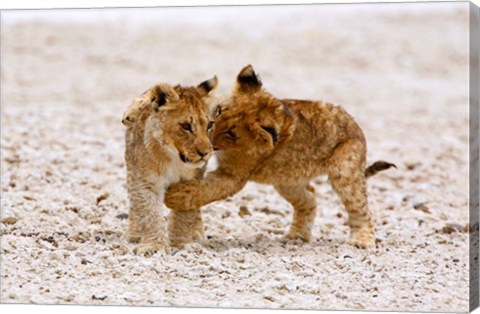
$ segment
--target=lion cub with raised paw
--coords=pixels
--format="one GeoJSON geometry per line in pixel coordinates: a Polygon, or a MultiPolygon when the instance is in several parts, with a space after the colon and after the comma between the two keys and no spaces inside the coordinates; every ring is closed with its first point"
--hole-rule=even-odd
{"type": "MultiPolygon", "coordinates": [[[[165,218],[163,212],[163,199],[166,188],[171,184],[183,180],[202,177],[208,160],[212,152],[212,145],[209,137],[214,124],[210,115],[208,100],[210,93],[218,84],[217,76],[200,84],[196,87],[171,86],[167,84],[157,84],[133,101],[124,114],[122,122],[126,127],[126,148],[125,155],[127,170],[127,187],[130,203],[128,238],[130,242],[139,243],[133,251],[137,254],[149,256],[157,252],[165,253],[168,243],[165,218]]],[[[204,240],[204,232],[200,209],[189,212],[172,211],[169,220],[168,231],[171,245],[178,246],[188,242],[204,240]]]]}
{"type": "Polygon", "coordinates": [[[178,210],[189,210],[198,208],[208,203],[226,198],[240,191],[249,180],[273,186],[294,208],[293,222],[286,238],[310,241],[312,227],[316,213],[316,205],[313,188],[309,183],[315,176],[326,174],[333,188],[339,196],[349,215],[348,223],[351,229],[351,243],[360,248],[375,248],[375,226],[372,213],[367,204],[366,178],[393,165],[385,162],[378,162],[366,169],[366,142],[362,131],[352,117],[341,107],[319,101],[278,99],[262,89],[262,84],[251,66],[247,66],[239,73],[232,99],[225,104],[218,107],[215,120],[215,129],[212,142],[218,158],[218,169],[208,174],[205,179],[187,181],[172,185],[167,192],[165,202],[169,207],[178,210]]]}

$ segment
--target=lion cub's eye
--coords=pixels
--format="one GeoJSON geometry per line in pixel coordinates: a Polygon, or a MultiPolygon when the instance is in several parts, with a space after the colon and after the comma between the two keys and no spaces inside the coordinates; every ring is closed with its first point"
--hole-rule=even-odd
{"type": "Polygon", "coordinates": [[[220,105],[219,104],[216,108],[215,113],[215,117],[217,117],[222,113],[222,109],[220,105]]]}
{"type": "Polygon", "coordinates": [[[190,123],[180,123],[180,125],[182,128],[184,130],[188,132],[192,132],[192,128],[190,123]]]}
{"type": "Polygon", "coordinates": [[[214,125],[214,121],[210,121],[207,126],[207,130],[210,130],[214,125]]]}
{"type": "Polygon", "coordinates": [[[234,134],[232,130],[231,130],[230,130],[225,133],[227,137],[234,140],[238,138],[236,137],[235,132],[234,134]]]}

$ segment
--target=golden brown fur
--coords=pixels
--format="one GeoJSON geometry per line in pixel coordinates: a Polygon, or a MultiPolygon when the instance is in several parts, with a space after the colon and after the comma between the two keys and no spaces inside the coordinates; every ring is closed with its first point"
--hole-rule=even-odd
{"type": "MultiPolygon", "coordinates": [[[[166,233],[166,223],[163,212],[163,198],[166,188],[172,183],[182,180],[202,177],[207,160],[211,156],[212,148],[209,135],[213,128],[208,105],[206,101],[210,92],[218,84],[215,76],[212,80],[205,81],[196,87],[171,86],[167,84],[157,84],[137,99],[127,108],[122,121],[127,127],[125,156],[127,168],[127,187],[130,201],[129,226],[128,235],[129,241],[139,243],[135,250],[136,254],[150,255],[158,251],[164,252],[168,245],[166,233]]],[[[178,245],[195,240],[203,240],[203,224],[199,208],[189,212],[172,212],[170,216],[169,231],[171,245],[178,245]]]]}
{"type": "Polygon", "coordinates": [[[172,185],[167,192],[165,200],[168,207],[180,210],[189,210],[197,208],[214,201],[223,199],[240,191],[249,180],[273,186],[294,208],[293,222],[287,237],[307,241],[311,240],[311,231],[316,212],[316,206],[313,187],[308,183],[318,175],[327,174],[333,189],[337,192],[349,215],[348,223],[352,232],[352,244],[362,248],[371,248],[375,246],[375,228],[373,216],[367,204],[366,174],[371,175],[380,170],[388,168],[388,164],[378,164],[366,171],[366,144],[363,132],[351,116],[341,107],[324,102],[295,100],[280,100],[263,90],[261,84],[251,66],[246,66],[238,75],[236,88],[230,102],[219,107],[215,121],[216,125],[212,142],[216,150],[219,164],[218,169],[208,174],[204,180],[193,180],[172,185]]]}

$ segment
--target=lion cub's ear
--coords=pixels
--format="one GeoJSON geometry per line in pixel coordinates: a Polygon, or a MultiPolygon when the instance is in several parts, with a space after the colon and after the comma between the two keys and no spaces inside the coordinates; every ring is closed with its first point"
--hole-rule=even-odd
{"type": "Polygon", "coordinates": [[[179,101],[179,96],[172,86],[165,84],[156,84],[150,91],[150,96],[152,105],[154,110],[157,111],[162,107],[168,107],[169,104],[173,104],[179,101]]]}
{"type": "Polygon", "coordinates": [[[242,93],[252,93],[260,90],[262,86],[262,82],[260,80],[258,76],[254,71],[252,65],[248,65],[243,68],[240,72],[237,77],[237,82],[235,91],[242,93]]]}
{"type": "Polygon", "coordinates": [[[199,84],[196,88],[196,90],[200,93],[201,97],[204,97],[209,95],[218,85],[218,79],[216,75],[214,77],[199,84]]]}

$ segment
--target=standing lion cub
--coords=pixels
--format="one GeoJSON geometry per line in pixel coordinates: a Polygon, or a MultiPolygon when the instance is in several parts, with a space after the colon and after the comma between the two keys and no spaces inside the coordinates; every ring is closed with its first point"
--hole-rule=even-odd
{"type": "MultiPolygon", "coordinates": [[[[186,179],[201,178],[208,160],[212,152],[212,147],[209,136],[214,125],[209,113],[208,95],[219,83],[215,77],[194,87],[171,86],[167,84],[157,84],[138,98],[126,109],[122,122],[127,127],[125,156],[127,169],[127,188],[130,202],[129,225],[128,235],[129,241],[139,243],[135,249],[135,253],[148,256],[158,251],[164,252],[168,245],[166,233],[166,223],[163,212],[163,199],[166,188],[171,184],[186,179]]],[[[190,212],[171,212],[168,230],[171,244],[176,246],[195,240],[203,240],[204,232],[200,210],[197,208],[190,212]]]]}
{"type": "Polygon", "coordinates": [[[187,210],[196,209],[211,202],[227,198],[241,190],[249,180],[273,186],[294,208],[293,222],[287,237],[307,241],[311,240],[311,231],[316,213],[316,205],[313,188],[309,183],[315,176],[326,174],[333,188],[339,196],[349,215],[348,223],[351,229],[352,244],[361,248],[375,248],[375,226],[372,213],[367,204],[366,178],[393,165],[385,162],[378,162],[366,169],[366,142],[362,131],[355,121],[342,107],[319,101],[277,99],[262,88],[262,84],[251,66],[247,66],[238,74],[236,87],[230,102],[218,108],[215,120],[216,125],[212,142],[218,158],[218,169],[206,175],[206,179],[186,181],[170,186],[165,198],[166,205],[177,210],[187,210]]]}

